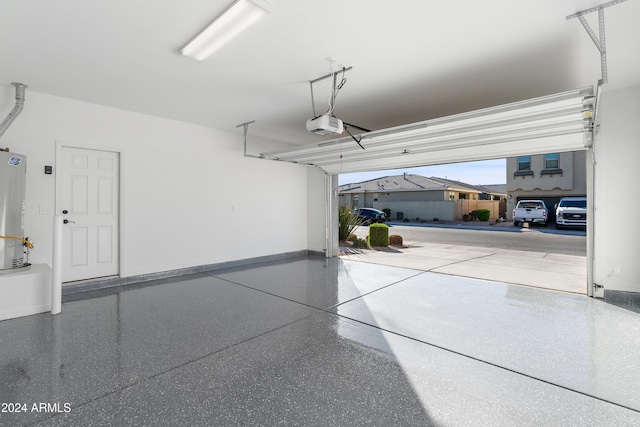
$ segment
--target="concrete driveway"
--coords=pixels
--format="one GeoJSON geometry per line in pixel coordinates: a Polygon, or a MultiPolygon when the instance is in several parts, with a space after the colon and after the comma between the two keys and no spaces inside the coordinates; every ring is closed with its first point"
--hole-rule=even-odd
{"type": "MultiPolygon", "coordinates": [[[[435,243],[426,243],[412,242],[409,236],[404,236],[403,247],[392,247],[382,250],[371,249],[363,250],[341,247],[341,256],[352,260],[465,277],[475,278],[580,294],[587,294],[587,266],[586,257],[580,256],[538,252],[435,243]]],[[[360,229],[355,233],[360,237],[366,237],[367,229],[360,229]]]]}

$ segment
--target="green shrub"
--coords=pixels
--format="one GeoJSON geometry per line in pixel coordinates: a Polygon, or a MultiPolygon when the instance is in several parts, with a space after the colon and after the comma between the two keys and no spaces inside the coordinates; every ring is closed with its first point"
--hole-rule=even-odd
{"type": "Polygon", "coordinates": [[[407,223],[405,222],[409,222],[411,221],[407,218],[405,218],[401,221],[403,222],[407,223]]]}
{"type": "Polygon", "coordinates": [[[484,209],[479,209],[475,212],[477,213],[477,218],[481,221],[488,221],[490,217],[490,210],[484,209]]]}
{"type": "Polygon", "coordinates": [[[439,218],[435,217],[433,219],[434,222],[438,222],[439,220],[439,218]]]}
{"type": "Polygon", "coordinates": [[[381,210],[387,215],[387,218],[390,218],[391,214],[391,209],[387,208],[385,208],[381,210]]]}
{"type": "Polygon", "coordinates": [[[372,224],[369,228],[369,245],[376,247],[385,247],[389,246],[389,227],[385,224],[372,224]]]}
{"type": "Polygon", "coordinates": [[[363,220],[358,218],[358,214],[353,211],[353,208],[344,204],[340,204],[338,207],[339,233],[339,241],[345,241],[363,222],[363,220]]]}
{"type": "Polygon", "coordinates": [[[369,247],[369,246],[366,240],[365,239],[357,238],[354,240],[353,241],[353,247],[356,248],[365,249],[369,247]]]}

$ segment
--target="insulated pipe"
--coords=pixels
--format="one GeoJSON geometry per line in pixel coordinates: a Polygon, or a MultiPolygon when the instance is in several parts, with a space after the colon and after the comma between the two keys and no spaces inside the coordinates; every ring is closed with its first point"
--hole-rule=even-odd
{"type": "Polygon", "coordinates": [[[19,115],[23,109],[25,98],[25,90],[28,86],[21,83],[11,82],[16,88],[16,96],[15,94],[16,103],[13,109],[3,121],[0,125],[0,137],[2,137],[5,132],[15,119],[19,115]]]}
{"type": "Polygon", "coordinates": [[[62,246],[63,224],[63,216],[57,214],[54,218],[53,248],[52,271],[51,306],[51,314],[58,314],[61,312],[62,292],[62,246]]]}

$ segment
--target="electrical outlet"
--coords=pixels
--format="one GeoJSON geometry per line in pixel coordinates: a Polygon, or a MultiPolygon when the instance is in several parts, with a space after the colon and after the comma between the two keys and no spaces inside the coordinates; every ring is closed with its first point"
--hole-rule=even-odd
{"type": "Polygon", "coordinates": [[[48,215],[52,214],[53,208],[50,206],[40,205],[40,214],[43,215],[48,215]]]}

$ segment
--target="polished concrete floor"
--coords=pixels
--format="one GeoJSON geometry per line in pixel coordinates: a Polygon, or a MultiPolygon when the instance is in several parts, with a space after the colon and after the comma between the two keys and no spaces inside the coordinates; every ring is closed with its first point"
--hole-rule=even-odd
{"type": "Polygon", "coordinates": [[[336,258],[309,257],[67,296],[61,315],[43,314],[0,322],[0,425],[77,426],[186,425],[304,425],[533,426],[640,425],[640,314],[578,295],[336,258]]]}

